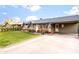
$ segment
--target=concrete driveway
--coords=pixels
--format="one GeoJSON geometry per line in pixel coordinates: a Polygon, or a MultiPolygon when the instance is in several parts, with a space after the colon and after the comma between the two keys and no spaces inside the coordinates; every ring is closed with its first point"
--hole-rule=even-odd
{"type": "Polygon", "coordinates": [[[6,48],[0,49],[0,53],[6,53],[4,54],[9,53],[31,53],[29,54],[36,53],[79,53],[79,39],[75,36],[77,35],[71,34],[64,34],[66,35],[62,34],[64,35],[58,34],[55,34],[51,35],[42,35],[41,37],[26,41],[22,42],[23,43],[16,44],[12,46],[10,46],[6,48]]]}

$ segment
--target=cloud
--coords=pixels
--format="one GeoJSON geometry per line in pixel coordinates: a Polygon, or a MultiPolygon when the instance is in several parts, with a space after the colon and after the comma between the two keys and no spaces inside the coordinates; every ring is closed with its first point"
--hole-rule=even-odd
{"type": "Polygon", "coordinates": [[[70,15],[79,15],[79,6],[73,6],[69,11],[65,11],[64,13],[70,15]]]}
{"type": "Polygon", "coordinates": [[[22,7],[27,9],[31,11],[31,12],[35,12],[41,9],[41,6],[37,5],[23,5],[22,7]]]}
{"type": "Polygon", "coordinates": [[[6,8],[6,5],[0,5],[0,7],[5,8],[6,8]]]}
{"type": "Polygon", "coordinates": [[[12,7],[16,8],[20,7],[17,5],[11,5],[12,7]]]}
{"type": "Polygon", "coordinates": [[[21,24],[22,22],[22,21],[20,17],[13,17],[13,23],[15,23],[18,24],[16,23],[21,24]]]}
{"type": "Polygon", "coordinates": [[[38,20],[39,18],[36,16],[28,16],[27,18],[26,16],[26,21],[38,20]]]}
{"type": "Polygon", "coordinates": [[[6,15],[7,15],[7,12],[4,12],[1,14],[6,15]]]}
{"type": "Polygon", "coordinates": [[[23,5],[20,7],[26,8],[29,6],[27,5],[23,5]]]}

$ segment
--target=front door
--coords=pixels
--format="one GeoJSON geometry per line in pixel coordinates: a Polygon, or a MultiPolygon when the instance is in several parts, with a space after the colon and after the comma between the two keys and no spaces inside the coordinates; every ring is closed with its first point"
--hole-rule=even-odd
{"type": "Polygon", "coordinates": [[[55,32],[58,33],[59,31],[59,24],[55,24],[55,32]]]}

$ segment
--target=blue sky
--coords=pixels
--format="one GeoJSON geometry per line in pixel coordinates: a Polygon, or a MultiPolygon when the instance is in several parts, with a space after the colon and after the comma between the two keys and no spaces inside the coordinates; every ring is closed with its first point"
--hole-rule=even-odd
{"type": "Polygon", "coordinates": [[[79,6],[71,5],[40,5],[36,6],[32,5],[0,5],[0,23],[2,23],[6,20],[5,19],[9,18],[14,19],[17,21],[19,18],[21,21],[25,21],[36,20],[40,18],[50,18],[63,16],[74,15],[77,11],[78,13],[78,10],[79,6]]]}

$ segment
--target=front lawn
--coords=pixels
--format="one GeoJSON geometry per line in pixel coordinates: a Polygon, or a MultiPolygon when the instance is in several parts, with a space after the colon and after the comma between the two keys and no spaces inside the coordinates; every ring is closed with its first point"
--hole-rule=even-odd
{"type": "Polygon", "coordinates": [[[8,31],[6,32],[0,32],[0,47],[5,47],[11,44],[12,44],[23,41],[24,40],[31,39],[29,38],[34,38],[38,36],[37,34],[33,34],[28,32],[27,33],[18,31],[8,31]]]}

